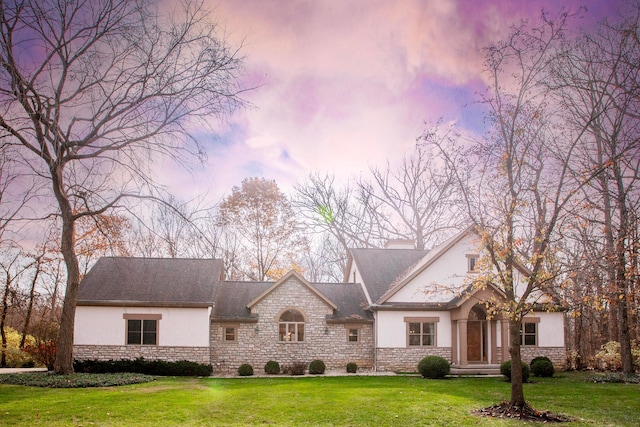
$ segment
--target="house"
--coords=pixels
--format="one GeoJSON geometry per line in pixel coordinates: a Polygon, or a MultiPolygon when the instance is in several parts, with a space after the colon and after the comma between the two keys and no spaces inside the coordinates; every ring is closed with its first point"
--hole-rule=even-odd
{"type": "MultiPolygon", "coordinates": [[[[269,359],[284,364],[322,359],[329,369],[343,369],[348,362],[356,362],[360,369],[383,371],[415,371],[418,361],[426,355],[441,355],[458,368],[495,366],[508,358],[508,322],[499,315],[492,315],[490,308],[504,300],[502,292],[491,285],[476,289],[468,286],[480,275],[478,262],[481,254],[475,234],[467,229],[433,250],[414,250],[411,242],[393,241],[384,249],[354,249],[350,251],[344,283],[311,283],[293,270],[276,282],[246,282],[226,281],[221,277],[222,265],[220,260],[126,258],[101,258],[80,284],[74,338],[76,359],[117,359],[141,357],[166,360],[188,360],[213,364],[215,373],[235,372],[242,363],[249,363],[259,370],[269,359]]],[[[523,322],[522,351],[524,361],[543,355],[549,357],[558,368],[565,365],[564,314],[546,307],[528,314],[523,322]]]]}

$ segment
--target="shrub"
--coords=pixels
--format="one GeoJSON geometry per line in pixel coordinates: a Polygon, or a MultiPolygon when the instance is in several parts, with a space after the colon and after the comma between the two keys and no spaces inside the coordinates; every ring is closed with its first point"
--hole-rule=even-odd
{"type": "Polygon", "coordinates": [[[309,373],[312,374],[324,374],[326,367],[325,363],[321,360],[314,360],[310,363],[309,368],[309,373]]]}
{"type": "Polygon", "coordinates": [[[34,337],[30,335],[26,335],[25,347],[24,351],[20,349],[20,344],[22,337],[21,333],[14,329],[9,327],[5,327],[6,345],[6,349],[5,353],[6,359],[6,366],[12,368],[21,367],[25,364],[32,363],[35,358],[32,354],[26,351],[26,348],[33,346],[35,343],[34,337]]]}
{"type": "Polygon", "coordinates": [[[418,365],[418,370],[423,378],[438,379],[444,378],[450,371],[450,365],[448,361],[442,357],[438,356],[427,356],[420,361],[418,365]]]}
{"type": "Polygon", "coordinates": [[[555,370],[553,363],[549,359],[545,357],[539,357],[533,359],[531,363],[530,368],[531,373],[538,377],[553,377],[555,370]]]}
{"type": "Polygon", "coordinates": [[[346,372],[349,373],[356,373],[358,368],[356,363],[351,362],[346,365],[346,372]]]}
{"type": "Polygon", "coordinates": [[[545,360],[549,362],[551,362],[551,361],[548,357],[544,356],[536,356],[538,357],[534,357],[529,364],[530,368],[536,362],[540,360],[545,360]]]}
{"type": "MultiPolygon", "coordinates": [[[[501,374],[505,376],[511,382],[511,360],[507,360],[501,364],[500,369],[501,374]]],[[[529,367],[525,362],[521,361],[522,367],[522,378],[523,382],[528,382],[529,374],[530,376],[530,371],[529,367]]]]}
{"type": "Polygon", "coordinates": [[[265,365],[264,369],[265,373],[274,375],[280,373],[280,366],[278,362],[273,360],[269,360],[265,365]]]}
{"type": "Polygon", "coordinates": [[[597,383],[619,383],[640,384],[640,375],[636,374],[610,373],[606,373],[602,374],[597,374],[592,377],[588,380],[597,383]]]}
{"type": "Polygon", "coordinates": [[[238,369],[238,374],[241,376],[250,376],[254,375],[253,368],[250,364],[246,364],[246,363],[241,365],[238,369]]]}
{"type": "MultiPolygon", "coordinates": [[[[621,369],[622,367],[620,352],[620,343],[616,341],[611,341],[601,346],[601,348],[595,355],[595,361],[598,369],[604,370],[617,371],[621,369]]],[[[635,340],[631,342],[632,346],[631,350],[633,361],[636,366],[640,366],[640,345],[635,340]]]]}
{"type": "Polygon", "coordinates": [[[0,375],[0,383],[35,387],[62,388],[108,387],[135,384],[154,381],[155,377],[147,375],[127,373],[111,374],[95,374],[77,373],[66,375],[51,375],[45,372],[31,373],[7,374],[0,375]]]}
{"type": "Polygon", "coordinates": [[[126,359],[104,361],[98,360],[74,360],[74,369],[76,372],[93,373],[121,373],[126,372],[162,376],[210,376],[213,371],[212,365],[207,365],[185,360],[173,362],[154,360],[146,360],[142,358],[130,360],[126,359]]]}
{"type": "Polygon", "coordinates": [[[54,369],[54,364],[57,352],[57,343],[53,340],[48,340],[46,341],[42,341],[36,344],[30,345],[25,346],[24,351],[29,354],[41,364],[46,366],[49,371],[54,369]]]}
{"type": "Polygon", "coordinates": [[[304,375],[307,365],[303,362],[292,362],[284,367],[283,369],[284,373],[291,375],[304,375]]]}

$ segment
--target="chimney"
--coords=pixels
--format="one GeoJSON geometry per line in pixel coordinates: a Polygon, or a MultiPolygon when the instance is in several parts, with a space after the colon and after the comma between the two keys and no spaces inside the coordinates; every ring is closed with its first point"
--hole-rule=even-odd
{"type": "Polygon", "coordinates": [[[386,249],[415,249],[414,243],[413,240],[405,239],[391,239],[386,241],[386,243],[384,247],[386,249]]]}

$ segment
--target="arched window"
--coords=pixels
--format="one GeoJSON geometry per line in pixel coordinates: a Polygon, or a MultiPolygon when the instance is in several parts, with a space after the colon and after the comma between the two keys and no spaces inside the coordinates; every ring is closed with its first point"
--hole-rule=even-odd
{"type": "Polygon", "coordinates": [[[305,320],[303,315],[298,311],[294,309],[289,309],[282,313],[279,319],[279,341],[288,342],[299,342],[304,341],[305,320]]]}

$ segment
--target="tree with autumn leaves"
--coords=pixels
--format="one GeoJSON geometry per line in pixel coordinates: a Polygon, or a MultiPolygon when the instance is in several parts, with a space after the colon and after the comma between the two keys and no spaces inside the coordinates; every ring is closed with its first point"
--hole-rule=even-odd
{"type": "Polygon", "coordinates": [[[239,187],[234,187],[231,194],[224,199],[219,208],[218,223],[225,231],[226,239],[233,242],[233,254],[225,261],[232,263],[227,270],[230,274],[229,279],[245,279],[257,281],[276,280],[292,269],[301,270],[297,261],[302,253],[308,251],[307,242],[301,224],[298,220],[287,198],[279,189],[275,181],[262,178],[246,178],[239,187]]]}

